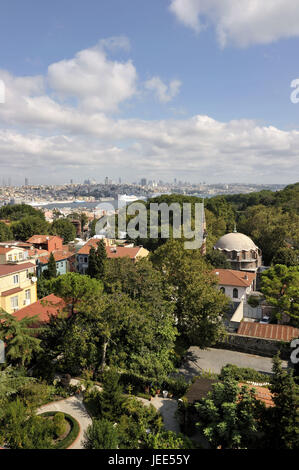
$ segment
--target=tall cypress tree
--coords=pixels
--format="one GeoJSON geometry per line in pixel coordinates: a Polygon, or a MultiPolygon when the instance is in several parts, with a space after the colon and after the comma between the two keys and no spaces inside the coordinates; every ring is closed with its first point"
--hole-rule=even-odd
{"type": "Polygon", "coordinates": [[[49,258],[47,271],[48,271],[46,276],[48,279],[57,277],[56,261],[55,260],[53,253],[51,253],[49,258]]]}
{"type": "Polygon", "coordinates": [[[105,245],[104,240],[100,240],[98,244],[98,245],[96,253],[97,273],[97,279],[103,279],[105,274],[105,265],[107,258],[106,248],[105,245]]]}
{"type": "Polygon", "coordinates": [[[98,271],[97,264],[96,251],[94,247],[91,247],[89,254],[88,261],[88,267],[86,273],[88,275],[93,278],[97,278],[98,271]]]}

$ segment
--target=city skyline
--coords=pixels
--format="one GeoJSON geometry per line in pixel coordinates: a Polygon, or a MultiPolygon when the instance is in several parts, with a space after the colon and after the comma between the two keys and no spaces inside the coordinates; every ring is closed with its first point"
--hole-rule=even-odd
{"type": "Polygon", "coordinates": [[[26,177],[31,184],[62,184],[71,180],[80,183],[89,178],[101,183],[106,177],[131,183],[142,179],[172,181],[176,178],[194,184],[203,181],[212,184],[240,181],[250,184],[293,184],[299,172],[299,146],[298,105],[291,101],[291,84],[299,75],[299,71],[294,58],[297,50],[299,31],[299,11],[291,0],[273,2],[267,7],[262,3],[251,10],[243,0],[237,9],[233,1],[222,2],[213,0],[211,9],[198,0],[174,0],[146,2],[132,0],[129,5],[119,0],[88,1],[54,1],[49,4],[42,4],[36,0],[30,0],[25,3],[3,0],[2,5],[0,40],[4,45],[0,65],[0,79],[5,86],[5,100],[0,101],[0,162],[2,179],[21,185],[26,177]]]}

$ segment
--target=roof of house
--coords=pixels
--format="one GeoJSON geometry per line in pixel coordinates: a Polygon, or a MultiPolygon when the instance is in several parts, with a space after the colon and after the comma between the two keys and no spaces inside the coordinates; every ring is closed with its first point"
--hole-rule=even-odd
{"type": "Polygon", "coordinates": [[[23,271],[30,268],[35,268],[36,266],[35,264],[28,262],[27,263],[15,264],[6,264],[0,265],[0,277],[19,272],[23,271]]]}
{"type": "Polygon", "coordinates": [[[30,248],[32,246],[31,244],[26,242],[18,241],[12,240],[14,241],[10,241],[0,242],[0,246],[4,247],[8,246],[14,248],[14,247],[16,248],[20,247],[25,248],[30,248]]]}
{"type": "Polygon", "coordinates": [[[245,383],[238,383],[239,387],[245,386],[249,388],[250,390],[253,389],[255,390],[255,398],[263,402],[266,406],[267,407],[273,407],[274,405],[273,396],[269,388],[264,386],[251,384],[245,383]]]}
{"type": "Polygon", "coordinates": [[[254,273],[247,272],[235,270],[225,269],[215,269],[214,272],[218,279],[220,285],[236,286],[241,287],[249,287],[256,278],[256,274],[254,273]]]}
{"type": "MultiPolygon", "coordinates": [[[[52,253],[56,262],[61,261],[67,259],[72,256],[73,256],[73,253],[67,250],[54,250],[56,251],[52,251],[52,253]]],[[[38,261],[42,264],[48,264],[50,255],[49,253],[48,255],[39,257],[38,261]]]]}
{"type": "MultiPolygon", "coordinates": [[[[138,254],[138,253],[142,247],[140,246],[133,247],[117,246],[105,246],[108,259],[109,258],[113,258],[128,257],[132,259],[135,259],[138,254]]],[[[97,246],[100,240],[98,239],[91,239],[76,253],[79,255],[88,255],[90,251],[91,247],[97,248],[97,246]]]]}
{"type": "Polygon", "coordinates": [[[54,238],[60,238],[62,241],[62,238],[58,236],[54,235],[34,235],[28,239],[27,242],[30,243],[37,244],[41,244],[45,243],[50,240],[54,238]]]}
{"type": "Polygon", "coordinates": [[[92,247],[96,249],[101,239],[97,238],[91,238],[78,250],[77,254],[86,254],[88,255],[91,248],[92,247]]]}
{"type": "Polygon", "coordinates": [[[37,315],[40,322],[48,322],[51,315],[57,316],[63,309],[66,305],[63,299],[54,295],[55,294],[51,294],[41,299],[34,303],[19,310],[13,314],[16,319],[20,320],[24,318],[29,318],[37,315]]]}
{"type": "Polygon", "coordinates": [[[240,335],[269,339],[288,342],[295,338],[299,338],[299,329],[294,327],[285,325],[269,324],[264,324],[252,322],[246,322],[241,322],[237,333],[240,335]]]}
{"type": "Polygon", "coordinates": [[[190,387],[185,396],[188,401],[188,403],[192,404],[197,401],[207,396],[208,392],[212,391],[212,385],[218,381],[214,379],[202,378],[197,378],[193,384],[190,387]]]}

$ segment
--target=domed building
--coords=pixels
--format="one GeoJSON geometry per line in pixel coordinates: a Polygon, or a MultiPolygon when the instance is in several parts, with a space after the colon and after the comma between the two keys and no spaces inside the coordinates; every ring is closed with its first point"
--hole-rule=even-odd
{"type": "Polygon", "coordinates": [[[214,249],[224,253],[231,265],[231,269],[255,272],[262,264],[262,252],[249,237],[244,234],[234,231],[223,236],[218,240],[214,247],[214,249]]]}

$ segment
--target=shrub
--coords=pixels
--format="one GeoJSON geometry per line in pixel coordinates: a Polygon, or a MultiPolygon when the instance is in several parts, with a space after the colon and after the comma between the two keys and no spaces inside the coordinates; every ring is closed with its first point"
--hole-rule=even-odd
{"type": "Polygon", "coordinates": [[[100,420],[94,420],[92,424],[88,428],[84,436],[85,437],[84,446],[85,449],[118,449],[118,439],[117,432],[112,422],[105,419],[100,420]]]}
{"type": "Polygon", "coordinates": [[[231,364],[227,364],[226,366],[222,367],[221,372],[219,378],[222,382],[227,376],[237,381],[251,381],[263,383],[269,380],[269,374],[260,373],[253,369],[249,368],[241,368],[235,365],[231,364]]]}
{"type": "Polygon", "coordinates": [[[60,412],[59,412],[55,414],[53,419],[54,429],[55,436],[58,437],[65,433],[67,428],[67,425],[64,414],[60,412]]]}

